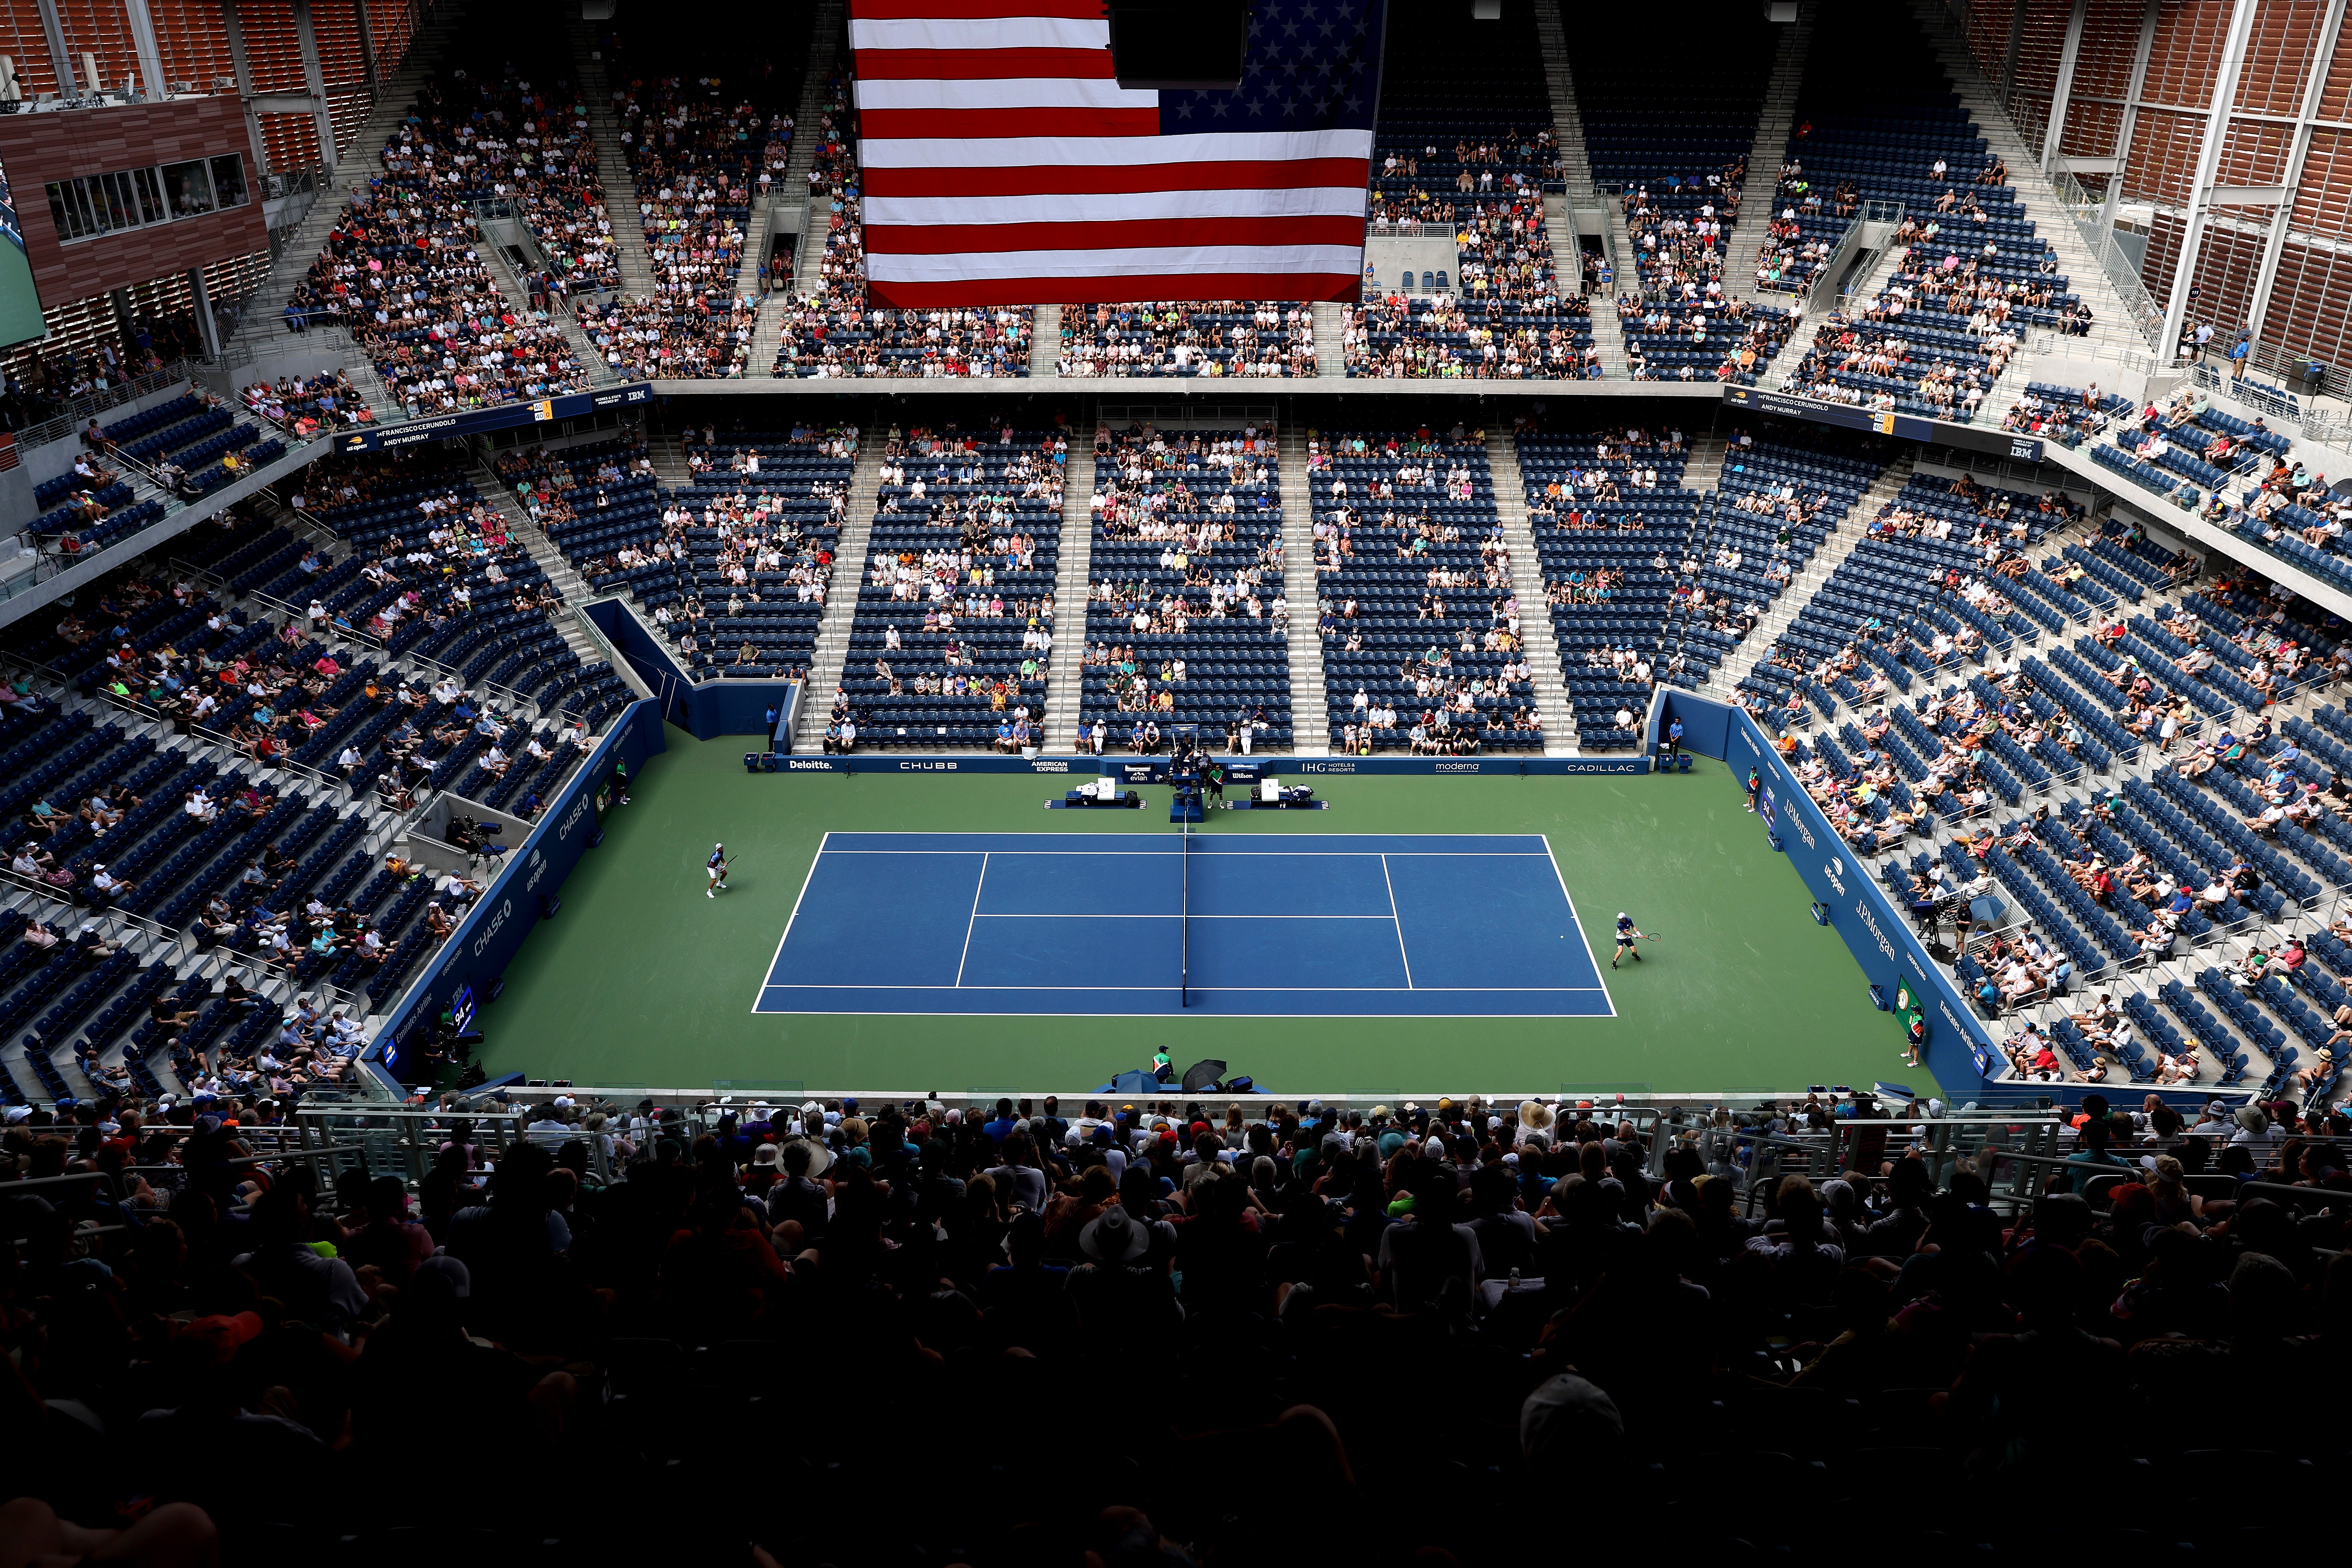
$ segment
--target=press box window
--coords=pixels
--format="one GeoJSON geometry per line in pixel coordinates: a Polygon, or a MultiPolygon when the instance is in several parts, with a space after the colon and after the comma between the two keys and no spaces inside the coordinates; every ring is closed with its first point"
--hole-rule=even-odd
{"type": "Polygon", "coordinates": [[[241,156],[231,154],[49,183],[45,186],[56,231],[61,241],[78,240],[247,205],[251,199],[241,156]]]}
{"type": "Polygon", "coordinates": [[[201,159],[163,165],[162,173],[172,217],[181,217],[202,215],[215,210],[211,182],[206,164],[201,159]]]}
{"type": "Polygon", "coordinates": [[[218,206],[226,207],[246,205],[247,195],[242,160],[236,153],[211,157],[210,165],[213,189],[218,206]]]}

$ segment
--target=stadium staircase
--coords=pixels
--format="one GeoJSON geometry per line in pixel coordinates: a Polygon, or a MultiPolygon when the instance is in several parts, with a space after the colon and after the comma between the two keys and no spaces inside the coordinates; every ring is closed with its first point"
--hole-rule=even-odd
{"type": "MultiPolygon", "coordinates": [[[[1580,269],[1580,241],[1575,226],[1574,209],[1580,205],[1601,209],[1604,225],[1613,220],[1613,204],[1598,193],[1589,157],[1559,0],[1537,0],[1535,14],[1564,190],[1546,193],[1543,201],[1546,227],[1556,255],[1576,270],[1560,274],[1563,291],[1570,287],[1580,269]]],[[[1627,380],[1631,374],[1622,332],[1612,299],[1599,296],[1589,319],[1605,380],[1627,380]]],[[[1546,709],[1547,726],[1553,715],[1546,709]]]]}
{"type": "Polygon", "coordinates": [[[1545,755],[1560,756],[1578,754],[1572,704],[1569,699],[1540,561],[1528,515],[1525,482],[1513,437],[1507,432],[1489,430],[1486,444],[1499,525],[1510,559],[1513,587],[1520,609],[1521,642],[1531,676],[1537,709],[1542,717],[1545,755]]]}
{"type": "MultiPolygon", "coordinates": [[[[476,489],[496,507],[506,521],[509,533],[520,542],[570,611],[601,595],[586,583],[562,551],[519,502],[510,486],[503,482],[478,450],[475,461],[476,489]]],[[[587,664],[607,659],[607,650],[580,625],[576,613],[567,613],[552,617],[566,644],[587,664]]],[[[629,674],[619,663],[615,672],[629,674]]]]}
{"type": "Polygon", "coordinates": [[[1712,432],[1690,435],[1685,441],[1687,453],[1681,480],[1682,488],[1706,495],[1718,490],[1728,445],[1727,437],[1712,432]]]}
{"type": "Polygon", "coordinates": [[[1795,21],[1783,26],[1756,133],[1755,151],[1750,159],[1750,179],[1759,173],[1769,178],[1773,178],[1794,128],[1795,107],[1820,10],[1820,0],[1800,0],[1795,21]]]}
{"type": "MultiPolygon", "coordinates": [[[[1773,360],[1759,374],[1759,383],[1784,388],[1791,386],[1818,331],[1841,306],[1842,295],[1825,287],[1814,295],[1773,360]]],[[[1877,254],[1848,296],[1859,300],[1869,300],[1891,286],[1906,254],[1904,247],[1890,245],[1877,254]]],[[[1995,397],[2011,395],[1997,382],[1995,397]]],[[[1745,269],[1752,282],[1754,268],[1745,269]]],[[[2002,377],[2003,382],[2022,378],[2002,377]]]]}
{"type": "Polygon", "coordinates": [[[1312,304],[1315,343],[1318,366],[1318,378],[1346,378],[1343,336],[1345,319],[1345,306],[1328,301],[1312,304]]]}
{"type": "MultiPolygon", "coordinates": [[[[1065,491],[1054,595],[1053,648],[1048,660],[1049,681],[1040,739],[1048,750],[1065,739],[1076,749],[1084,692],[1083,674],[1093,532],[1093,458],[1090,444],[1082,459],[1075,445],[1065,475],[1065,491]],[[1080,470],[1090,476],[1081,484],[1076,477],[1080,470]]],[[[1082,412],[1071,421],[1073,429],[1083,431],[1088,422],[1082,412]]],[[[1045,342],[1042,321],[1036,342],[1045,342]]]]}
{"type": "MultiPolygon", "coordinates": [[[[1536,0],[1535,16],[1543,60],[1563,182],[1568,199],[1595,199],[1595,184],[1586,149],[1559,0],[1536,0]]],[[[1557,248],[1565,237],[1573,249],[1573,234],[1557,228],[1552,237],[1557,248]]]]}
{"type": "MultiPolygon", "coordinates": [[[[238,326],[248,343],[264,342],[283,331],[283,314],[299,283],[318,258],[350,200],[381,171],[381,150],[407,115],[448,45],[464,30],[467,0],[446,0],[415,36],[411,47],[395,71],[382,82],[370,114],[343,153],[331,182],[287,238],[271,268],[241,311],[238,326]]],[[[394,406],[388,400],[371,404],[381,410],[394,406]]]]}
{"type": "Polygon", "coordinates": [[[2094,314],[2089,337],[2065,341],[2085,358],[2095,344],[2103,359],[2148,355],[2161,316],[2143,332],[2114,280],[2106,273],[2049,181],[2041,174],[2041,147],[2028,143],[2004,106],[1998,89],[1987,79],[1959,36],[1946,20],[1942,0],[1908,0],[1907,7],[1949,75],[1962,104],[1994,153],[2006,163],[2019,204],[2041,237],[2056,251],[2070,289],[2090,307],[2094,314]]]}
{"type": "Polygon", "coordinates": [[[1056,304],[1041,304],[1033,307],[1033,336],[1029,374],[1032,378],[1054,376],[1057,372],[1058,354],[1061,339],[1061,319],[1063,307],[1056,304]]]}
{"type": "Polygon", "coordinates": [[[1280,426],[1277,444],[1283,520],[1284,595],[1289,607],[1288,635],[1288,675],[1293,731],[1292,752],[1300,756],[1329,755],[1329,726],[1322,646],[1318,629],[1319,595],[1312,545],[1314,506],[1308,479],[1305,425],[1294,420],[1280,426]]]}
{"type": "Polygon", "coordinates": [[[1871,522],[1910,480],[1916,463],[1916,449],[1888,467],[1838,523],[1807,565],[1776,598],[1758,624],[1717,669],[1702,694],[1719,700],[1732,700],[1739,684],[1768,657],[1780,635],[1803,613],[1821,586],[1865,538],[1871,522]]]}
{"type": "Polygon", "coordinates": [[[805,752],[817,749],[824,734],[833,700],[845,669],[861,587],[869,568],[867,546],[872,534],[885,441],[872,435],[861,441],[824,612],[815,640],[809,678],[795,720],[793,750],[805,752]]]}
{"type": "Polygon", "coordinates": [[[1590,318],[1595,344],[1605,380],[1630,380],[1632,373],[1626,353],[1622,324],[1612,296],[1597,299],[1590,318]]]}
{"type": "MultiPolygon", "coordinates": [[[[800,204],[803,216],[794,241],[795,268],[792,292],[801,298],[814,290],[817,260],[822,255],[824,228],[817,223],[814,204],[809,202],[808,176],[824,137],[819,122],[832,99],[829,88],[844,28],[843,0],[823,0],[815,6],[801,98],[795,115],[793,135],[777,199],[784,205],[800,204]]],[[[767,363],[772,363],[772,344],[767,363]]]]}
{"type": "Polygon", "coordinates": [[[612,95],[612,82],[594,26],[575,17],[567,26],[576,72],[586,99],[607,216],[612,226],[622,293],[639,299],[650,298],[656,285],[640,205],[640,198],[620,136],[621,124],[612,95]]]}
{"type": "MultiPolygon", "coordinates": [[[[1796,21],[1782,27],[1751,152],[1747,189],[1764,197],[1763,218],[1768,224],[1780,165],[1785,157],[1794,126],[1795,109],[1821,0],[1800,0],[1796,21]]],[[[1726,261],[1726,293],[1740,299],[1756,299],[1752,231],[1761,226],[1751,221],[1748,255],[1735,254],[1726,261]]],[[[1762,302],[1782,304],[1784,299],[1767,295],[1762,302]]]]}

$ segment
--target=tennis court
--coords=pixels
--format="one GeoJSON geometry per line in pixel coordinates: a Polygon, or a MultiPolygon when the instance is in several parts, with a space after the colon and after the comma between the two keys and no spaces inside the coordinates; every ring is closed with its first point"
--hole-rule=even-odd
{"type": "Polygon", "coordinates": [[[1545,837],[1538,835],[1184,835],[1168,834],[829,833],[824,838],[752,1009],[760,1013],[940,1015],[1611,1017],[1615,1012],[1545,837]]]}

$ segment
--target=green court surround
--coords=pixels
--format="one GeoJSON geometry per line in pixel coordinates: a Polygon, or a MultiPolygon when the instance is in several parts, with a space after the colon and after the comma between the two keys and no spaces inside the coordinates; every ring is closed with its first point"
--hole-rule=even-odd
{"type": "Polygon", "coordinates": [[[1328,811],[1212,813],[1210,833],[1540,833],[1548,836],[1577,910],[1599,947],[1620,908],[1657,936],[1640,963],[1604,973],[1619,1016],[1565,1020],[961,1018],[754,1015],[751,1007],[825,831],[1169,832],[1162,789],[1139,812],[1046,811],[1066,781],[1029,774],[747,774],[739,736],[701,742],[671,727],[667,752],[650,761],[562,890],[562,910],[531,935],[482,1020],[486,1068],[587,1084],[698,1088],[717,1079],[800,1081],[811,1090],[1083,1092],[1164,1047],[1179,1063],[1216,1056],[1276,1094],[1558,1093],[1565,1084],[1648,1084],[1657,1092],[1713,1093],[1894,1079],[1926,1089],[1927,1074],[1903,1067],[1898,1026],[1869,1002],[1863,977],[1840,938],[1810,918],[1805,887],[1748,814],[1735,780],[1706,758],[1688,775],[1318,777],[1328,811]],[[704,858],[723,838],[735,860],[731,889],[705,899],[704,858]]]}

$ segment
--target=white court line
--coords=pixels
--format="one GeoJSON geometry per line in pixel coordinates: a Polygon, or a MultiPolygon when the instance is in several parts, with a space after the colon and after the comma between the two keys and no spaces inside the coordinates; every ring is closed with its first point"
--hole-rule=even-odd
{"type": "MultiPolygon", "coordinates": [[[[1293,833],[1242,833],[1231,837],[1205,836],[1204,843],[1239,844],[1293,839],[1312,842],[1328,842],[1335,838],[1440,838],[1530,839],[1548,843],[1548,837],[1539,833],[1444,833],[1419,832],[1392,834],[1293,833]]],[[[844,837],[947,837],[1035,839],[1065,843],[1084,831],[1006,830],[944,831],[843,830],[844,837]]],[[[1097,832],[1082,836],[1161,844],[1179,841],[1181,836],[1139,832],[1129,834],[1097,832]]],[[[845,848],[835,853],[857,852],[845,848]]],[[[1383,775],[1348,775],[1368,777],[1383,775]]]]}
{"type": "Polygon", "coordinates": [[[961,987],[965,965],[968,962],[969,947],[973,928],[979,916],[979,906],[988,865],[988,852],[983,852],[980,875],[976,881],[971,911],[968,918],[966,939],[960,960],[956,986],[961,987]]]}
{"type": "MultiPolygon", "coordinates": [[[[1177,914],[1157,913],[1052,912],[1035,911],[979,911],[975,918],[1009,919],[1058,919],[1092,920],[1113,919],[1162,920],[1184,918],[1177,914]]],[[[1394,918],[1374,914],[1204,914],[1196,918],[1211,920],[1382,921],[1394,918]]]]}
{"type": "Polygon", "coordinates": [[[833,835],[828,829],[821,840],[819,848],[813,859],[808,872],[804,875],[803,887],[796,896],[794,906],[777,944],[759,995],[755,997],[754,1013],[760,1012],[766,987],[777,984],[772,978],[793,922],[797,918],[809,884],[813,881],[816,865],[824,852],[824,846],[833,835]]]}
{"type": "MultiPolygon", "coordinates": [[[[1059,850],[1024,848],[1005,850],[1008,855],[1046,858],[1122,858],[1164,855],[1163,851],[1124,849],[1081,849],[1059,850]]],[[[1398,858],[1545,858],[1533,852],[1475,851],[1391,851],[1398,858]]],[[[883,856],[955,856],[986,852],[971,849],[840,848],[825,851],[840,856],[866,855],[883,856]]],[[[1370,858],[1384,853],[1370,849],[1318,851],[1283,849],[1248,852],[1267,857],[1370,858]]],[[[1235,850],[1209,850],[1206,854],[1243,853],[1235,850]]]]}
{"type": "Polygon", "coordinates": [[[1556,857],[1551,856],[1548,835],[1540,835],[1547,850],[1547,857],[1552,858],[1554,869],[1564,899],[1568,903],[1580,940],[1584,945],[1588,959],[1600,984],[1597,988],[1610,1002],[1610,1016],[1613,1018],[1619,1016],[1592,950],[1588,932],[1576,910],[1571,895],[1566,886],[1564,877],[1559,871],[1556,857]]]}
{"type": "MultiPolygon", "coordinates": [[[[1304,919],[1308,920],[1390,919],[1398,928],[1401,954],[1407,971],[1408,987],[1268,986],[1265,987],[1216,986],[1209,989],[1239,994],[1281,994],[1309,991],[1339,994],[1404,994],[1411,991],[1431,994],[1486,993],[1502,990],[1522,994],[1570,996],[1598,994],[1609,1002],[1609,1017],[1619,1016],[1593,954],[1589,937],[1577,913],[1547,835],[1415,834],[1394,836],[1422,838],[1533,838],[1545,847],[1539,857],[1534,852],[1468,851],[1274,850],[1270,854],[1354,858],[1380,858],[1382,861],[1384,880],[1388,879],[1386,862],[1391,852],[1405,858],[1542,858],[1550,862],[1600,984],[1590,987],[1550,987],[1534,986],[1419,987],[1412,984],[1391,882],[1389,888],[1392,912],[1390,917],[1327,915],[1203,915],[1203,919],[1304,919]]],[[[968,919],[966,942],[956,984],[949,986],[815,983],[776,983],[772,977],[823,854],[921,855],[970,856],[973,849],[898,849],[832,847],[833,830],[826,831],[778,945],[752,1010],[756,1013],[791,1013],[793,1009],[769,1009],[764,1005],[768,990],[922,991],[940,990],[1075,992],[1130,992],[1150,995],[1151,989],[1129,986],[1011,985],[963,985],[961,980],[973,923],[980,918],[1169,919],[1167,915],[1094,915],[1072,916],[982,915],[978,909],[981,889],[976,885],[973,910],[968,919]]],[[[1102,849],[1050,849],[1024,847],[1007,853],[1063,855],[1074,857],[1120,858],[1165,852],[1140,847],[1169,842],[1168,837],[1138,834],[1136,847],[1102,849]]],[[[1207,841],[1236,847],[1276,840],[1327,841],[1329,836],[1312,834],[1267,834],[1207,841]]],[[[1596,1016],[1601,1015],[1532,1013],[1420,1014],[1359,1015],[1402,1017],[1526,1017],[1596,1016]]],[[[1031,838],[1048,841],[1063,838],[1058,833],[1007,832],[971,835],[982,838],[1031,838]]],[[[1132,1016],[1128,1014],[1054,1014],[1040,1016],[1107,1017],[1132,1016]]],[[[971,1015],[955,1010],[905,1016],[964,1016],[971,1015]]],[[[1300,1014],[1231,1015],[1234,1016],[1296,1017],[1300,1014]]],[[[983,884],[987,860],[992,851],[982,850],[983,884]]]]}
{"type": "MultiPolygon", "coordinates": [[[[1068,992],[1130,992],[1144,994],[1163,991],[1172,994],[1179,988],[1125,985],[1084,985],[1059,984],[948,985],[840,983],[794,983],[772,985],[764,989],[800,990],[912,991],[942,990],[1068,992]]],[[[1541,995],[1606,994],[1605,987],[1485,986],[1433,986],[1410,988],[1417,994],[1489,994],[1498,991],[1541,995]]],[[[1265,993],[1406,994],[1407,987],[1391,987],[1310,985],[1254,986],[1219,985],[1204,988],[1212,991],[1265,993]]]]}
{"type": "Polygon", "coordinates": [[[1406,979],[1406,989],[1411,990],[1414,988],[1411,973],[1409,955],[1406,951],[1401,921],[1387,864],[1388,857],[1384,854],[1381,857],[1384,880],[1391,908],[1391,920],[1394,925],[1406,979]]]}

